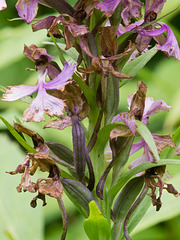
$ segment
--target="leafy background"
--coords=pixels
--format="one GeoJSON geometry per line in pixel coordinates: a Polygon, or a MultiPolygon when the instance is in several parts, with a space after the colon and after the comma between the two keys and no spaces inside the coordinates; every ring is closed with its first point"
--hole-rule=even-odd
{"type": "MultiPolygon", "coordinates": [[[[36,240],[54,240],[59,238],[62,228],[61,217],[56,200],[47,197],[47,206],[42,209],[40,200],[36,209],[32,209],[29,204],[30,200],[34,197],[31,193],[17,193],[16,188],[20,181],[20,175],[15,176],[11,176],[4,172],[14,170],[19,163],[23,162],[25,156],[25,152],[14,140],[2,122],[0,122],[0,159],[1,163],[0,174],[0,239],[5,240],[10,239],[19,240],[23,239],[36,240]]],[[[145,67],[138,74],[133,80],[121,88],[119,111],[127,111],[127,96],[131,93],[136,91],[136,87],[137,81],[142,80],[148,85],[148,95],[154,98],[155,100],[162,99],[174,108],[169,113],[165,112],[158,113],[150,118],[150,123],[149,128],[154,133],[162,133],[164,134],[173,133],[180,123],[180,90],[179,85],[180,67],[179,62],[172,58],[166,59],[162,53],[158,52],[145,67]]],[[[5,86],[9,85],[26,84],[33,85],[37,78],[37,73],[25,71],[26,67],[33,68],[33,64],[23,56],[23,45],[36,44],[38,47],[47,46],[48,52],[57,58],[55,47],[43,43],[50,41],[46,36],[46,31],[43,30],[32,34],[31,26],[26,24],[22,21],[9,21],[9,19],[18,17],[14,6],[16,2],[15,0],[7,1],[8,8],[0,13],[0,85],[5,86]]],[[[176,240],[180,239],[180,200],[164,192],[162,209],[157,213],[153,207],[150,208],[133,233],[133,240],[176,240]]],[[[82,218],[69,199],[64,194],[63,198],[68,216],[68,222],[69,226],[67,240],[74,239],[87,239],[82,226],[84,218],[82,218]]],[[[47,141],[58,141],[72,147],[71,132],[71,127],[62,131],[57,131],[53,129],[47,129],[43,130],[44,123],[24,123],[27,127],[36,131],[47,141]]],[[[15,117],[21,119],[23,112],[27,106],[27,103],[20,101],[9,103],[0,101],[0,112],[12,125],[15,117]]],[[[174,32],[179,43],[180,43],[180,27],[179,23],[180,15],[180,11],[178,10],[161,21],[167,22],[174,32]]],[[[180,191],[179,183],[180,181],[180,167],[168,167],[170,173],[173,177],[168,180],[180,191]]],[[[180,4],[180,0],[167,0],[161,16],[174,9],[180,4]]],[[[54,10],[40,6],[37,18],[41,18],[50,13],[54,14],[54,10]]],[[[142,153],[138,152],[130,159],[132,160],[142,153]]],[[[51,120],[47,116],[46,121],[51,120]]],[[[69,1],[68,2],[73,3],[76,1],[69,1]]]]}

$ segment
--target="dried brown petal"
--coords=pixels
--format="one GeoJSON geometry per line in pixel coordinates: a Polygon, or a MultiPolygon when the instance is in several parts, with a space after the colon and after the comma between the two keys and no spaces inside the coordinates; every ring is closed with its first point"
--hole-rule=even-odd
{"type": "Polygon", "coordinates": [[[133,135],[133,134],[129,127],[125,125],[121,124],[123,125],[119,125],[119,126],[114,128],[111,132],[110,135],[110,139],[116,138],[119,137],[128,137],[132,135],[133,135]]]}
{"type": "Polygon", "coordinates": [[[46,154],[47,157],[49,153],[49,149],[48,147],[44,142],[44,140],[38,133],[27,128],[21,124],[17,123],[14,123],[14,127],[18,132],[22,132],[32,138],[32,139],[34,146],[35,150],[44,154],[46,154]]]}
{"type": "Polygon", "coordinates": [[[130,110],[134,115],[137,120],[141,120],[143,115],[145,105],[145,101],[147,89],[147,87],[145,83],[141,81],[139,81],[137,85],[137,91],[134,95],[132,99],[131,106],[130,105],[130,110]]]}
{"type": "Polygon", "coordinates": [[[99,30],[99,37],[98,39],[99,43],[99,47],[101,51],[103,56],[107,57],[115,55],[117,53],[118,45],[116,37],[116,30],[115,26],[109,26],[105,27],[100,27],[99,30]]]}
{"type": "Polygon", "coordinates": [[[72,122],[71,117],[67,116],[63,116],[59,117],[59,118],[48,123],[43,127],[46,128],[54,128],[59,130],[63,130],[63,129],[72,125],[72,122]]]}

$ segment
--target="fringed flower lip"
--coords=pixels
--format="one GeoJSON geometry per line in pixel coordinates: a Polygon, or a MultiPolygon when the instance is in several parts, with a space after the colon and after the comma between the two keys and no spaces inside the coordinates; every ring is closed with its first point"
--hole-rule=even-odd
{"type": "Polygon", "coordinates": [[[58,116],[63,114],[64,106],[64,101],[55,97],[52,96],[47,93],[46,90],[59,89],[69,83],[68,82],[68,81],[72,76],[74,72],[76,65],[73,61],[70,65],[69,62],[65,62],[64,68],[63,69],[60,74],[55,77],[54,79],[49,82],[46,82],[47,72],[47,68],[43,65],[39,70],[39,74],[38,81],[36,85],[36,86],[21,85],[13,86],[8,86],[6,89],[6,94],[3,94],[3,101],[14,101],[22,98],[26,96],[31,95],[35,92],[38,91],[36,98],[34,99],[30,105],[25,111],[23,115],[23,121],[31,121],[40,122],[45,119],[44,118],[44,112],[50,116],[57,115],[59,115],[58,116]]]}

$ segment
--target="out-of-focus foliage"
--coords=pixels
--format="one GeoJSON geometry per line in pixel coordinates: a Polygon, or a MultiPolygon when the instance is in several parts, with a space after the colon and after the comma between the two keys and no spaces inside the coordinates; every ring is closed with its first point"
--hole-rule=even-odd
{"type": "MultiPolygon", "coordinates": [[[[58,239],[62,230],[62,224],[59,210],[56,201],[50,198],[47,199],[47,206],[42,209],[41,202],[38,202],[38,207],[35,209],[30,208],[29,203],[32,198],[31,194],[26,193],[22,195],[16,192],[15,188],[20,181],[20,176],[15,176],[12,178],[4,172],[14,170],[15,166],[24,161],[25,155],[20,147],[14,143],[4,124],[0,121],[0,144],[1,148],[0,153],[1,166],[0,175],[1,180],[0,185],[1,194],[0,201],[0,239],[4,240],[9,239],[54,240],[58,239]]],[[[167,60],[163,54],[159,51],[142,71],[131,81],[121,89],[119,110],[123,111],[127,111],[127,104],[126,100],[128,95],[136,90],[136,84],[138,80],[144,81],[148,87],[148,92],[147,96],[151,96],[155,100],[162,99],[174,108],[169,113],[162,112],[151,117],[150,122],[150,128],[153,133],[161,133],[168,134],[169,132],[173,133],[176,127],[180,125],[180,78],[180,64],[172,58],[167,60]]],[[[25,71],[26,67],[34,68],[33,64],[22,55],[24,44],[35,44],[39,47],[43,46],[44,42],[51,41],[46,36],[46,31],[43,30],[32,34],[31,26],[21,21],[13,21],[9,22],[7,19],[18,17],[14,6],[17,0],[12,0],[7,2],[8,8],[0,13],[0,85],[5,86],[9,85],[26,84],[33,85],[37,78],[37,73],[33,72],[25,71]]],[[[144,240],[152,239],[159,240],[180,239],[180,201],[173,196],[163,193],[163,208],[157,213],[152,206],[139,224],[134,232],[133,239],[144,240]]],[[[81,239],[86,240],[87,237],[83,229],[83,220],[69,200],[63,196],[68,216],[69,228],[67,239],[81,239]]],[[[54,129],[47,129],[43,130],[44,123],[25,123],[25,126],[38,132],[47,141],[58,141],[71,147],[72,143],[71,136],[71,128],[58,132],[54,129]]],[[[21,119],[22,113],[27,106],[27,103],[20,101],[9,103],[0,101],[0,112],[12,125],[15,116],[21,119]]],[[[180,27],[179,23],[180,15],[180,11],[178,10],[164,19],[174,32],[180,45],[180,27]]],[[[168,167],[170,174],[174,176],[170,181],[179,191],[180,173],[180,167],[168,167]]],[[[161,16],[176,8],[180,4],[180,0],[167,0],[161,16]]],[[[41,6],[37,18],[47,15],[48,11],[53,12],[53,11],[41,6]]],[[[55,46],[47,45],[49,54],[54,55],[56,54],[55,46]]],[[[130,157],[130,161],[137,158],[141,153],[139,152],[130,157]]],[[[51,119],[47,116],[45,120],[49,121],[51,119]]],[[[71,3],[76,1],[67,1],[71,3]]]]}

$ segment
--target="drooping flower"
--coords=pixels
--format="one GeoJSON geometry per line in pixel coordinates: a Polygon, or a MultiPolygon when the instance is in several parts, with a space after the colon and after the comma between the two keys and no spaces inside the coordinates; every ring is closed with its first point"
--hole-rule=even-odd
{"type": "Polygon", "coordinates": [[[5,0],[1,0],[0,3],[0,11],[6,9],[7,7],[6,1],[5,0]]]}
{"type": "Polygon", "coordinates": [[[50,116],[57,115],[59,115],[58,116],[63,114],[64,105],[64,101],[55,97],[52,96],[47,93],[46,90],[59,89],[69,83],[68,82],[68,81],[72,76],[74,72],[75,68],[76,65],[74,63],[70,64],[66,62],[63,69],[59,75],[55,77],[52,81],[48,82],[46,82],[47,72],[47,67],[43,66],[39,68],[39,74],[38,81],[36,85],[36,86],[21,85],[13,86],[8,86],[6,89],[6,94],[3,95],[3,101],[14,101],[22,98],[26,96],[31,95],[35,92],[38,91],[38,93],[36,97],[25,111],[23,114],[23,121],[32,121],[39,122],[43,120],[44,120],[44,112],[50,116]]]}

